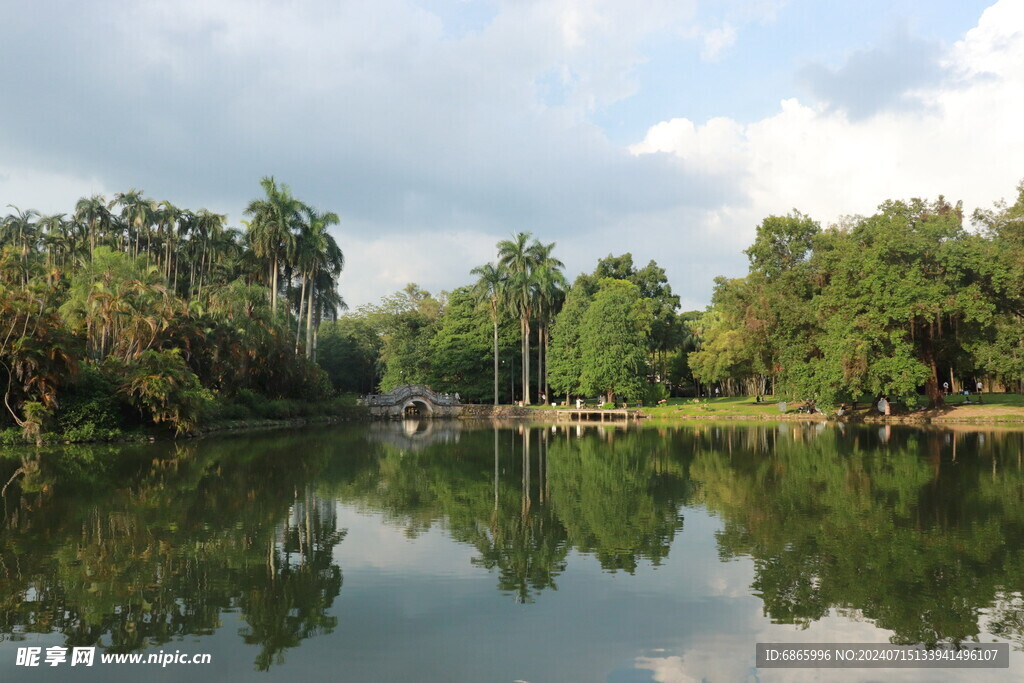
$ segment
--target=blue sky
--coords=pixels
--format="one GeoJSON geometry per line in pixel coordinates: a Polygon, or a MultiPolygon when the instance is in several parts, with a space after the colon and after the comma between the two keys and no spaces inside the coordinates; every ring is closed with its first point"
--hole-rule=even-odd
{"type": "Polygon", "coordinates": [[[973,208],[1012,195],[1024,172],[1024,134],[1018,120],[1024,108],[1024,3],[959,1],[683,0],[386,0],[348,2],[244,0],[99,0],[87,4],[44,0],[0,5],[0,24],[8,27],[0,76],[0,203],[66,213],[80,196],[139,188],[155,199],[226,213],[235,226],[263,175],[274,175],[304,200],[343,218],[336,235],[349,260],[340,291],[354,308],[414,282],[434,292],[469,283],[469,269],[494,257],[495,242],[523,229],[556,243],[571,276],[592,269],[598,257],[632,251],[636,262],[659,261],[688,309],[707,305],[714,275],[740,276],[745,270],[743,251],[763,216],[797,208],[828,224],[850,214],[868,214],[886,198],[945,195],[973,208]]]}
{"type": "MultiPolygon", "coordinates": [[[[597,113],[594,119],[616,143],[629,144],[642,136],[652,122],[681,116],[699,121],[722,115],[747,124],[774,114],[781,99],[798,96],[813,96],[801,72],[812,65],[833,69],[841,67],[853,52],[870,51],[902,34],[931,44],[949,45],[960,39],[968,28],[972,27],[989,2],[946,0],[932,2],[882,1],[795,0],[779,4],[772,19],[755,19],[737,28],[736,43],[714,59],[701,59],[702,46],[699,40],[682,38],[671,30],[651,35],[640,48],[647,61],[637,68],[638,93],[597,113]]],[[[703,21],[712,26],[727,19],[709,13],[703,21]]]]}

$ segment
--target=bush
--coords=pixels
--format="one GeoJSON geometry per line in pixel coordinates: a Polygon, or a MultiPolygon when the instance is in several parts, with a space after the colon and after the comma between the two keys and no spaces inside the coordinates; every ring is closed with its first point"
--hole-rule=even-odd
{"type": "Polygon", "coordinates": [[[100,441],[110,441],[120,439],[123,434],[121,430],[116,428],[103,428],[91,423],[88,423],[66,429],[60,434],[60,439],[64,441],[77,442],[100,441]]]}
{"type": "Polygon", "coordinates": [[[645,405],[652,406],[656,406],[659,402],[668,398],[670,393],[668,389],[664,383],[647,383],[643,400],[645,405]]]}
{"type": "Polygon", "coordinates": [[[128,395],[134,405],[156,423],[167,422],[180,434],[194,431],[203,416],[204,410],[213,400],[213,393],[201,386],[197,376],[190,370],[181,357],[178,349],[157,351],[147,350],[133,363],[123,366],[124,383],[119,390],[128,395]]]}
{"type": "Polygon", "coordinates": [[[67,393],[62,395],[60,406],[57,416],[57,430],[62,433],[75,432],[90,426],[96,430],[107,432],[119,432],[124,426],[124,404],[117,394],[118,384],[114,378],[89,365],[83,365],[77,380],[67,393]]]}

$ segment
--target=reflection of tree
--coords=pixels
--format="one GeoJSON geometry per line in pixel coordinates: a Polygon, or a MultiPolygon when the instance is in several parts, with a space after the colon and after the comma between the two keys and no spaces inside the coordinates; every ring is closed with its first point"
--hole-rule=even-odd
{"type": "Polygon", "coordinates": [[[657,565],[667,556],[672,539],[683,526],[678,511],[683,502],[686,489],[680,486],[679,466],[667,458],[655,433],[643,431],[620,432],[610,431],[606,440],[597,433],[587,433],[580,439],[561,438],[552,443],[549,475],[553,504],[560,519],[567,528],[571,544],[582,552],[594,553],[604,569],[634,571],[640,558],[657,565]]]}
{"type": "Polygon", "coordinates": [[[479,552],[473,564],[498,572],[499,589],[513,593],[520,602],[531,602],[538,591],[556,587],[556,579],[564,570],[570,548],[596,555],[604,568],[634,570],[641,558],[657,563],[666,556],[672,538],[681,525],[678,513],[686,488],[681,484],[682,466],[672,458],[657,432],[586,431],[581,439],[566,431],[522,426],[510,433],[467,429],[458,442],[412,451],[385,448],[376,473],[368,471],[336,493],[387,514],[410,534],[418,534],[441,521],[455,540],[473,545],[479,552]]]}
{"type": "Polygon", "coordinates": [[[452,532],[459,540],[472,543],[481,554],[472,560],[475,565],[498,571],[500,590],[512,593],[518,602],[528,603],[534,601],[534,594],[548,588],[557,589],[556,578],[565,570],[568,548],[564,528],[553,518],[550,507],[538,506],[532,512],[497,516],[490,528],[476,529],[474,533],[464,528],[452,532]]]}
{"type": "MultiPolygon", "coordinates": [[[[75,448],[40,455],[38,472],[10,487],[3,502],[5,515],[0,535],[0,634],[63,632],[68,645],[94,645],[121,652],[156,646],[187,636],[208,634],[219,628],[221,612],[239,610],[252,629],[251,640],[265,646],[256,665],[265,669],[271,658],[305,637],[331,628],[325,612],[341,588],[341,571],[331,560],[331,550],[341,539],[331,507],[315,496],[305,483],[325,467],[328,446],[341,449],[337,437],[326,443],[314,437],[264,437],[257,440],[243,438],[177,446],[75,448]],[[277,633],[294,634],[284,646],[271,642],[277,633]]],[[[15,464],[0,463],[0,475],[15,464]]]]}
{"type": "Polygon", "coordinates": [[[313,496],[307,487],[303,500],[295,504],[290,514],[269,542],[265,567],[252,566],[241,579],[242,596],[240,605],[249,626],[241,631],[246,643],[260,645],[262,649],[255,662],[257,670],[267,670],[272,663],[284,663],[284,649],[298,646],[302,640],[318,634],[332,632],[338,620],[325,613],[339,593],[342,582],[341,569],[332,561],[333,547],[343,539],[345,533],[337,531],[333,503],[313,496]]]}
{"type": "MultiPolygon", "coordinates": [[[[755,450],[724,455],[721,437],[698,436],[690,474],[699,485],[699,499],[725,519],[718,541],[723,558],[745,555],[754,559],[756,576],[753,588],[763,599],[766,612],[777,622],[807,625],[832,609],[855,610],[881,627],[895,631],[895,642],[957,642],[978,637],[981,612],[1001,595],[1024,588],[1019,567],[1021,533],[1024,529],[1024,475],[1016,458],[997,435],[965,435],[892,429],[883,435],[874,430],[858,430],[849,438],[839,438],[831,428],[815,434],[795,427],[784,435],[774,432],[755,450]],[[960,456],[954,465],[953,446],[958,443],[960,456]]],[[[1005,632],[1015,629],[1014,601],[1006,601],[993,622],[1005,632]]]]}

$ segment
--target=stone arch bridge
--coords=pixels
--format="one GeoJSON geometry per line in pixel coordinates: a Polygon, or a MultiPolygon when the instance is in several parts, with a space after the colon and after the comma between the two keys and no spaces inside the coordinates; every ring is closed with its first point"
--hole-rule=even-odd
{"type": "Polygon", "coordinates": [[[396,388],[386,394],[368,395],[361,399],[361,403],[369,408],[371,416],[397,419],[407,417],[432,418],[453,417],[459,416],[461,401],[454,395],[437,393],[425,385],[404,385],[396,388]]]}

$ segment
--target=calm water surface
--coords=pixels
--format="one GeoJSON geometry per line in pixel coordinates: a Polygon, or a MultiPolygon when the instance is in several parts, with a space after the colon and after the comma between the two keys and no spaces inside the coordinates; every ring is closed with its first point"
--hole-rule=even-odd
{"type": "Polygon", "coordinates": [[[188,443],[15,452],[0,461],[0,485],[22,468],[5,491],[0,539],[0,680],[127,680],[560,681],[1017,680],[1024,674],[1024,432],[922,430],[906,428],[711,424],[642,428],[490,426],[439,422],[342,426],[209,439],[188,443]],[[1010,670],[757,670],[754,664],[755,642],[958,642],[1011,642],[1010,670]],[[27,668],[15,666],[18,647],[97,646],[97,653],[211,653],[209,665],[107,665],[27,668]]]}

